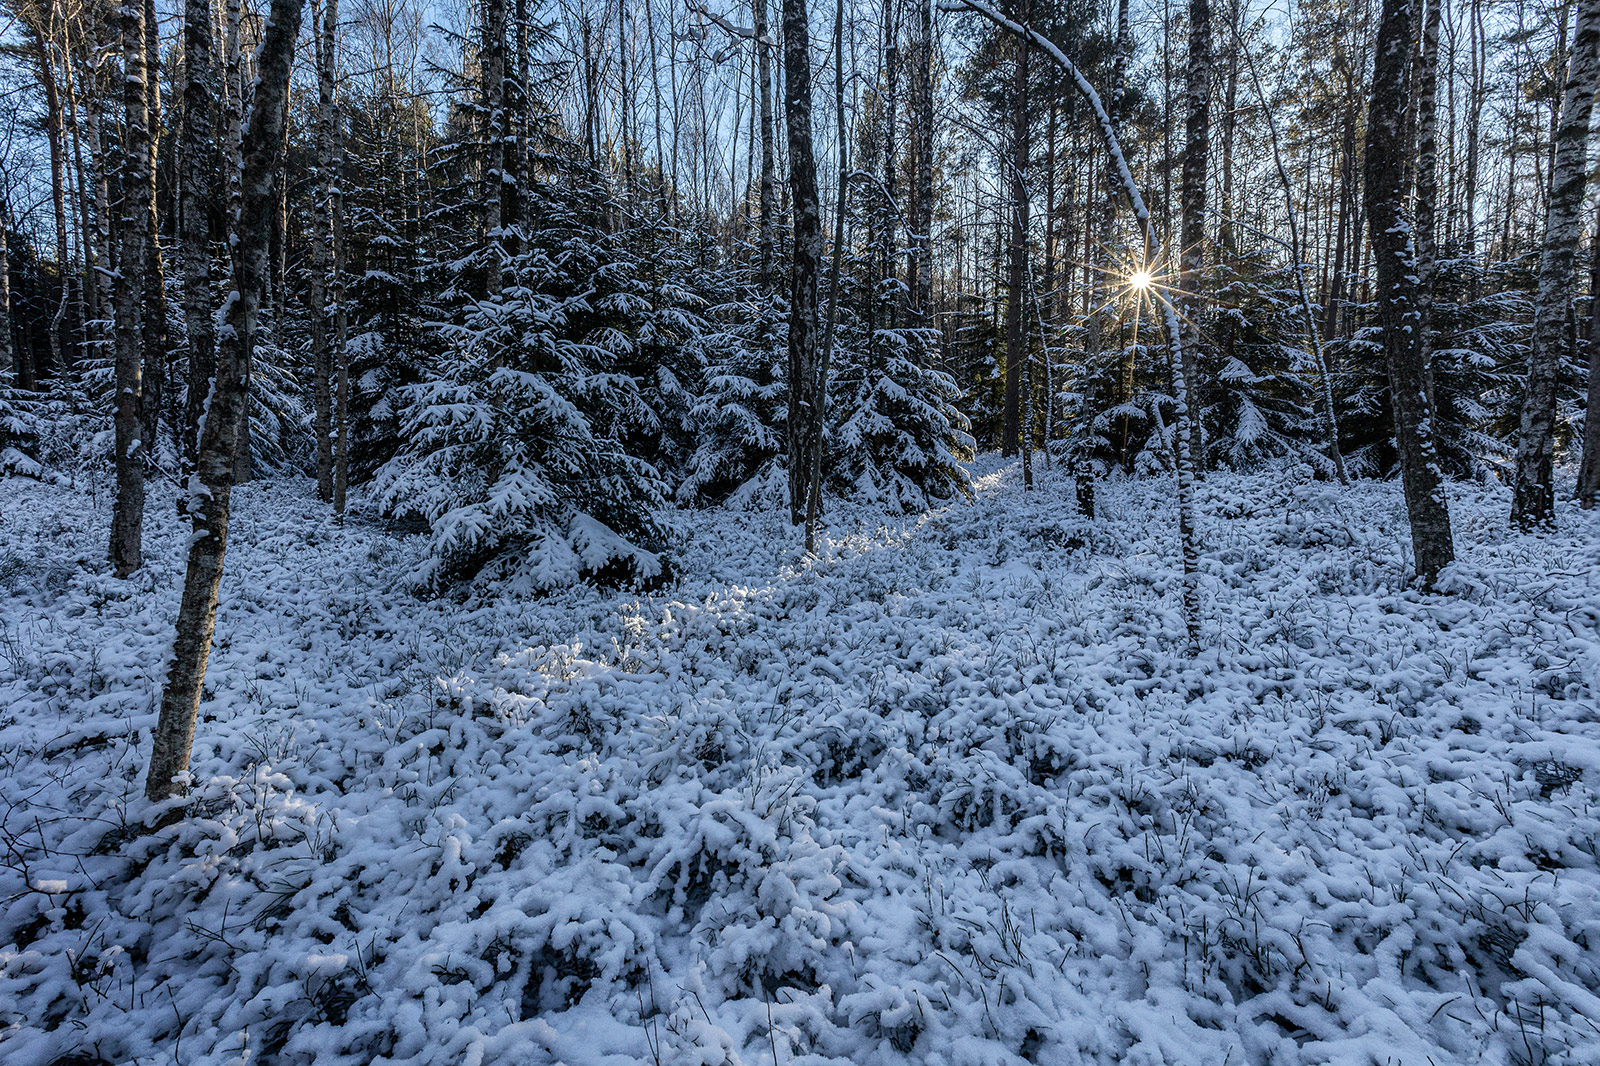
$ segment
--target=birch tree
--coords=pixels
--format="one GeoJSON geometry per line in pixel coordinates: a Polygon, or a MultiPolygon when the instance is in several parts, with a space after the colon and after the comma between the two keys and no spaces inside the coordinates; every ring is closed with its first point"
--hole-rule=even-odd
{"type": "Polygon", "coordinates": [[[183,305],[189,353],[187,393],[181,441],[186,468],[192,469],[197,459],[199,429],[215,363],[215,333],[211,298],[210,219],[207,203],[216,175],[212,109],[216,100],[212,8],[210,0],[187,0],[184,10],[184,70],[183,111],[180,147],[180,187],[182,223],[183,305]]]}
{"type": "Polygon", "coordinates": [[[1587,186],[1589,127],[1600,62],[1600,0],[1580,0],[1555,148],[1536,295],[1533,346],[1520,420],[1511,521],[1522,530],[1554,523],[1553,457],[1557,375],[1565,346],[1566,318],[1571,301],[1583,197],[1587,186]]]}
{"type": "Polygon", "coordinates": [[[258,56],[254,98],[242,144],[241,209],[230,238],[235,250],[234,282],[219,340],[217,364],[200,443],[198,469],[189,479],[186,509],[193,525],[171,666],[165,683],[145,790],[151,801],[167,800],[182,792],[213,634],[228,531],[230,501],[239,428],[246,415],[245,371],[254,346],[262,291],[267,275],[272,216],[276,209],[274,177],[285,120],[289,74],[301,19],[301,0],[272,0],[258,56]]]}

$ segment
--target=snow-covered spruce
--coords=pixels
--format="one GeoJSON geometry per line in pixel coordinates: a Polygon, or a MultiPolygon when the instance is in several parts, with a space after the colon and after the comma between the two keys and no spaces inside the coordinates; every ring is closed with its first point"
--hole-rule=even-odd
{"type": "Polygon", "coordinates": [[[976,498],[894,526],[845,505],[828,509],[819,558],[802,563],[783,515],[689,511],[678,576],[650,596],[571,587],[532,599],[492,586],[462,602],[397,598],[396,585],[428,555],[427,538],[397,539],[355,517],[337,528],[304,481],[242,485],[185,819],[157,830],[141,824],[140,779],[176,600],[184,535],[169,496],[149,508],[147,572],[129,584],[99,571],[107,500],[57,485],[0,480],[0,789],[0,1062],[150,1064],[740,1063],[819,1066],[1065,1063],[1595,1063],[1595,900],[1600,897],[1600,572],[1583,564],[1600,534],[1596,516],[1562,504],[1557,535],[1508,536],[1505,491],[1451,485],[1461,554],[1438,598],[1408,588],[1407,525],[1397,484],[1359,483],[1346,491],[1273,471],[1200,485],[1208,653],[1185,660],[1170,480],[1105,481],[1094,523],[1068,515],[1069,484],[1050,472],[1026,495],[1016,469],[985,458],[972,469],[976,498]]]}
{"type": "MultiPolygon", "coordinates": [[[[636,282],[637,261],[591,226],[571,218],[543,220],[538,243],[517,258],[510,273],[516,279],[495,296],[469,305],[461,323],[446,328],[449,346],[435,377],[410,388],[402,450],[376,475],[374,494],[385,513],[423,516],[432,527],[431,556],[415,577],[428,586],[475,574],[490,562],[540,588],[552,588],[585,577],[653,579],[662,573],[669,531],[662,517],[665,487],[653,465],[625,446],[622,435],[636,427],[646,404],[627,363],[641,345],[656,345],[663,319],[694,325],[680,308],[653,303],[636,282]]],[[[682,294],[667,286],[668,301],[682,294]]]]}

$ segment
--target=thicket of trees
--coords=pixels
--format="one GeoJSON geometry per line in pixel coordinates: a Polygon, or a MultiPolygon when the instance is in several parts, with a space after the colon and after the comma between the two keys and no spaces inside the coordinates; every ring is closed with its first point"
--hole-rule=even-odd
{"type": "Polygon", "coordinates": [[[1452,558],[1446,479],[1499,477],[1514,485],[1518,524],[1552,521],[1555,457],[1584,451],[1577,491],[1587,507],[1600,491],[1600,428],[1582,412],[1596,400],[1600,240],[1580,272],[1600,3],[1533,5],[1520,0],[1308,0],[1289,21],[1243,1],[954,0],[477,2],[446,10],[412,0],[188,0],[173,9],[90,0],[9,0],[0,92],[0,473],[95,465],[116,472],[109,559],[119,575],[139,569],[146,479],[179,477],[195,534],[162,735],[179,738],[150,783],[162,795],[183,766],[206,657],[233,482],[267,470],[304,471],[339,515],[350,498],[431,529],[433,587],[489,569],[546,587],[584,578],[656,580],[672,566],[668,502],[783,507],[809,540],[830,493],[912,511],[967,491],[962,461],[977,446],[1019,455],[1030,485],[1035,463],[1069,463],[1088,514],[1097,477],[1176,472],[1188,577],[1194,572],[1194,479],[1272,461],[1303,461],[1326,477],[1401,476],[1419,575],[1429,583],[1452,558]]]}

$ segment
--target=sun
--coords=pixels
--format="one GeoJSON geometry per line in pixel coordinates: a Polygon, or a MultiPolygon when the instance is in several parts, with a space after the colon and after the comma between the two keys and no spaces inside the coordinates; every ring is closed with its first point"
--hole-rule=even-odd
{"type": "Polygon", "coordinates": [[[1131,289],[1138,291],[1146,290],[1151,286],[1153,279],[1152,273],[1147,270],[1142,269],[1132,272],[1128,277],[1128,284],[1131,289]]]}

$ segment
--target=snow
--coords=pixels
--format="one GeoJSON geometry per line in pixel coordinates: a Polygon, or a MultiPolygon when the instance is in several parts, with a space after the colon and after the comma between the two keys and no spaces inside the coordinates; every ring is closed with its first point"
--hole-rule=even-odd
{"type": "Polygon", "coordinates": [[[1600,1063],[1600,516],[1559,505],[1559,533],[1508,534],[1505,490],[1451,485],[1459,558],[1434,596],[1410,588],[1407,525],[1397,483],[1328,487],[1297,468],[1200,482],[1203,652],[1186,659],[1171,479],[1103,482],[1093,523],[1070,514],[1071,479],[1043,469],[1026,495],[1016,466],[985,456],[969,467],[975,497],[908,520],[837,505],[812,560],[777,513],[683,511],[671,582],[650,593],[571,586],[535,598],[490,585],[430,601],[400,591],[428,546],[353,517],[337,527],[307,481],[258,481],[238,488],[213,654],[182,817],[164,818],[140,797],[184,560],[174,490],[151,485],[144,572],[118,582],[103,567],[106,491],[0,479],[0,1062],[19,1063],[804,1064],[1600,1063]]]}

